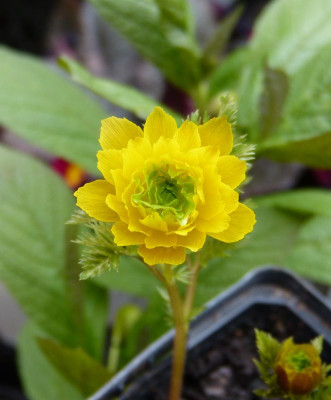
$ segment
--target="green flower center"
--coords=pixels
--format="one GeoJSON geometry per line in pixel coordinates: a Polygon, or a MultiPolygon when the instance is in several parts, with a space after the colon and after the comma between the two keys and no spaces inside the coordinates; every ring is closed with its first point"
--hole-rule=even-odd
{"type": "Polygon", "coordinates": [[[299,351],[290,354],[288,360],[289,364],[294,367],[297,371],[302,371],[312,365],[311,361],[308,355],[303,351],[299,351]]]}
{"type": "Polygon", "coordinates": [[[173,222],[177,222],[181,225],[185,225],[191,213],[195,208],[195,204],[193,199],[195,192],[195,187],[193,179],[184,172],[169,169],[165,170],[157,169],[146,174],[145,178],[145,182],[138,182],[136,193],[132,197],[133,204],[137,206],[142,206],[147,209],[157,212],[163,218],[170,218],[173,222]]]}

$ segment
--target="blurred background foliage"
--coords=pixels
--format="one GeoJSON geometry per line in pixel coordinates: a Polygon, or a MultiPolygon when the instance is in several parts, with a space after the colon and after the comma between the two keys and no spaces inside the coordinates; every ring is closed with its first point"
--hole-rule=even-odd
{"type": "Polygon", "coordinates": [[[27,29],[33,37],[24,44],[14,35],[4,35],[5,27],[17,23],[19,16],[3,13],[8,19],[2,29],[0,56],[0,123],[3,128],[0,149],[0,278],[29,318],[18,340],[19,367],[27,396],[33,400],[84,399],[109,379],[110,373],[104,365],[109,310],[108,293],[124,292],[145,308],[142,314],[127,308],[119,312],[115,321],[117,346],[121,348],[115,368],[120,368],[149,343],[168,329],[165,304],[157,289],[157,281],[139,261],[123,256],[119,268],[89,282],[78,281],[80,248],[70,242],[77,235],[76,228],[65,224],[74,210],[74,200],[70,189],[97,175],[96,160],[100,121],[108,115],[129,116],[137,122],[143,121],[156,105],[162,105],[180,122],[196,108],[213,116],[218,115],[221,95],[229,91],[238,104],[238,133],[247,135],[248,142],[257,145],[257,160],[252,170],[252,180],[247,189],[248,195],[263,194],[253,197],[258,223],[253,233],[233,250],[210,246],[210,252],[223,258],[213,257],[202,271],[197,291],[196,309],[201,310],[204,303],[235,282],[250,269],[267,264],[281,265],[319,284],[331,286],[331,193],[315,183],[330,185],[331,151],[331,2],[327,0],[275,0],[266,2],[229,2],[226,8],[216,1],[201,3],[183,0],[90,0],[90,4],[68,1],[52,28],[57,32],[67,32],[66,41],[58,33],[51,44],[36,39],[47,37],[48,15],[55,10],[55,2],[47,2],[48,6],[37,5],[44,24],[39,26],[40,32],[27,29]],[[292,163],[281,167],[268,159],[292,163]],[[258,13],[252,32],[249,25],[258,13]],[[53,54],[46,54],[45,48],[53,48],[53,54]],[[65,180],[58,177],[54,169],[64,175],[65,180]],[[89,375],[89,384],[82,377],[89,375]]]}

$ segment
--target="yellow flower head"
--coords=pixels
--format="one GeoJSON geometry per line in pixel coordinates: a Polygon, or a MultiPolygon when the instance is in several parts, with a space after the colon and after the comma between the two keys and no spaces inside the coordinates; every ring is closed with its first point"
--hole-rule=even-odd
{"type": "Polygon", "coordinates": [[[289,338],[283,343],[276,359],[275,370],[280,387],[286,392],[296,395],[302,395],[309,394],[321,380],[322,376],[322,364],[320,356],[314,346],[310,344],[304,344],[298,345],[293,342],[292,338],[289,338]]]}
{"type": "Polygon", "coordinates": [[[212,119],[200,127],[191,121],[186,121],[178,128],[175,120],[157,106],[147,119],[143,130],[128,120],[111,117],[102,121],[100,143],[103,150],[98,152],[98,167],[105,178],[87,184],[76,191],[77,205],[89,215],[101,221],[114,222],[112,229],[115,243],[119,246],[139,245],[138,252],[147,264],[152,265],[160,263],[179,265],[185,261],[186,248],[195,252],[203,247],[207,235],[224,242],[236,242],[252,231],[255,220],[254,212],[239,202],[238,194],[234,189],[245,179],[246,163],[231,154],[233,139],[231,127],[225,117],[212,119]]]}

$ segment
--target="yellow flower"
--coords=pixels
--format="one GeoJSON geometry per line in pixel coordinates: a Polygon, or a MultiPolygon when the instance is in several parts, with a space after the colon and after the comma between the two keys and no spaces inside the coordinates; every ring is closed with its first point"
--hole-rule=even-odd
{"type": "Polygon", "coordinates": [[[138,252],[147,264],[152,265],[163,263],[178,265],[185,261],[186,248],[195,252],[203,247],[207,235],[227,243],[238,241],[251,231],[255,222],[255,215],[249,208],[239,202],[239,195],[234,189],[245,179],[246,163],[231,154],[233,139],[231,127],[225,117],[212,119],[200,127],[191,121],[186,121],[178,128],[175,120],[157,106],[147,119],[143,130],[128,120],[111,117],[102,121],[100,143],[103,150],[98,152],[98,167],[105,178],[87,184],[76,191],[77,205],[89,215],[101,221],[114,222],[112,229],[117,246],[139,245],[138,252]]]}
{"type": "Polygon", "coordinates": [[[292,338],[288,338],[282,345],[276,359],[275,370],[280,387],[286,392],[296,395],[302,395],[309,394],[316,386],[320,381],[322,377],[322,364],[320,356],[314,346],[310,344],[302,344],[298,345],[293,342],[292,338]]]}

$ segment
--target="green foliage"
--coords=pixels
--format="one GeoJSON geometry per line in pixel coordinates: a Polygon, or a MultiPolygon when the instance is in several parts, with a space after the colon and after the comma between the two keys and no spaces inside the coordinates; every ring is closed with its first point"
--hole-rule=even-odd
{"type": "Polygon", "coordinates": [[[63,277],[65,270],[65,233],[64,224],[70,215],[74,206],[72,195],[58,176],[40,163],[26,156],[0,146],[0,192],[1,196],[0,213],[1,222],[0,239],[0,277],[28,316],[42,328],[53,336],[69,344],[73,342],[72,332],[73,326],[70,310],[71,306],[67,294],[65,281],[63,277]]]}
{"type": "Polygon", "coordinates": [[[204,50],[204,57],[208,63],[212,63],[217,61],[222,51],[224,51],[232,33],[241,15],[242,15],[243,7],[240,6],[234,9],[234,11],[224,18],[219,24],[211,38],[207,44],[204,50]]]}
{"type": "Polygon", "coordinates": [[[24,139],[33,144],[85,167],[91,173],[97,172],[95,155],[98,149],[97,139],[100,128],[100,120],[106,116],[106,112],[97,103],[87,96],[84,92],[62,77],[55,71],[37,59],[2,47],[0,51],[0,123],[14,132],[24,139]]]}
{"type": "Polygon", "coordinates": [[[264,89],[261,95],[260,102],[260,126],[261,136],[265,138],[276,128],[280,121],[284,104],[289,90],[289,84],[287,75],[281,69],[272,69],[266,66],[264,72],[264,89]]]}
{"type": "Polygon", "coordinates": [[[118,310],[112,331],[110,348],[108,356],[108,368],[109,372],[113,375],[118,371],[121,355],[122,350],[125,346],[125,342],[132,332],[134,327],[142,316],[142,310],[138,307],[132,304],[128,304],[123,306],[118,310]]]}
{"type": "Polygon", "coordinates": [[[110,379],[111,375],[109,371],[83,351],[81,348],[70,349],[60,345],[52,340],[49,339],[39,338],[37,342],[44,355],[48,358],[58,371],[66,379],[75,387],[76,387],[85,398],[96,391],[110,379]]]}
{"type": "MultiPolygon", "coordinates": [[[[29,157],[0,146],[0,193],[2,201],[0,205],[0,215],[2,223],[0,234],[0,277],[28,316],[31,322],[22,335],[20,342],[21,372],[31,399],[45,399],[48,390],[43,386],[52,385],[53,381],[60,385],[61,380],[35,346],[34,335],[45,336],[58,341],[66,346],[80,346],[95,359],[100,359],[102,355],[108,306],[106,291],[91,283],[87,284],[78,282],[77,259],[70,246],[66,246],[66,241],[73,233],[65,230],[65,222],[71,214],[74,205],[72,195],[61,179],[41,163],[29,157]],[[40,383],[40,371],[42,369],[45,382],[40,383]]],[[[62,390],[52,389],[57,396],[49,395],[48,399],[68,398],[72,399],[81,398],[69,385],[64,385],[62,390]]]]}
{"type": "Polygon", "coordinates": [[[254,199],[260,205],[274,207],[294,213],[309,217],[315,215],[323,215],[331,217],[331,198],[330,191],[321,189],[299,189],[291,191],[276,193],[271,195],[267,195],[254,199]]]}
{"type": "Polygon", "coordinates": [[[215,96],[223,91],[228,90],[236,90],[239,84],[239,81],[241,76],[242,70],[247,64],[247,57],[248,51],[247,47],[242,47],[232,52],[213,70],[208,78],[208,91],[207,95],[209,100],[215,96]]]}
{"type": "Polygon", "coordinates": [[[258,352],[260,359],[254,361],[259,371],[260,376],[262,380],[268,387],[268,389],[259,389],[254,392],[259,395],[267,398],[271,398],[280,397],[282,394],[282,392],[278,386],[277,382],[277,378],[273,370],[278,352],[279,352],[281,345],[278,341],[269,334],[265,332],[255,329],[256,343],[258,352]]]}
{"type": "Polygon", "coordinates": [[[246,63],[241,71],[239,90],[239,124],[242,129],[249,131],[250,141],[259,143],[258,153],[282,161],[299,161],[313,167],[330,167],[330,158],[329,149],[331,124],[330,115],[330,95],[331,73],[329,68],[330,60],[331,30],[327,15],[331,12],[331,4],[326,0],[319,0],[313,3],[308,0],[279,0],[273,2],[262,14],[255,27],[255,32],[246,57],[246,63]],[[280,71],[271,78],[275,83],[264,86],[264,68],[265,64],[273,71],[280,71]],[[261,98],[265,101],[261,116],[258,105],[264,89],[266,94],[261,98]],[[288,77],[289,89],[287,97],[287,85],[284,73],[288,77]],[[275,107],[268,107],[271,97],[275,107]],[[265,127],[265,121],[269,121],[265,127]]]}
{"type": "MultiPolygon", "coordinates": [[[[64,56],[59,59],[60,66],[70,73],[72,79],[77,83],[87,88],[93,92],[114,104],[130,111],[139,118],[145,120],[152,111],[155,106],[160,106],[161,104],[138,90],[130,86],[113,81],[109,79],[95,77],[81,65],[72,59],[66,56],[64,56]]],[[[178,122],[181,121],[181,117],[173,111],[162,106],[164,108],[177,119],[178,122]]]]}
{"type": "Polygon", "coordinates": [[[120,256],[120,264],[117,271],[113,270],[109,272],[105,272],[102,277],[94,279],[93,281],[102,287],[109,288],[120,291],[123,291],[132,295],[142,297],[148,299],[152,297],[155,293],[157,284],[158,282],[154,276],[142,262],[132,257],[124,256],[120,256]]]}
{"type": "Polygon", "coordinates": [[[25,392],[30,400],[70,400],[84,400],[84,396],[66,379],[58,371],[49,361],[42,352],[37,343],[37,338],[46,334],[29,321],[23,329],[19,336],[18,345],[18,363],[21,377],[23,381],[25,392]]]}
{"type": "MultiPolygon", "coordinates": [[[[145,57],[159,67],[167,78],[176,85],[184,90],[188,90],[196,84],[201,77],[200,59],[196,45],[192,36],[180,28],[183,21],[187,21],[186,6],[184,0],[171,0],[171,2],[148,0],[124,0],[120,1],[114,0],[90,0],[104,18],[109,23],[132,43],[133,46],[145,57]],[[173,6],[180,4],[183,6],[174,10],[173,6]]],[[[191,23],[185,23],[187,26],[191,23]]]]}
{"type": "Polygon", "coordinates": [[[119,260],[120,254],[131,254],[132,252],[129,248],[119,247],[114,243],[114,237],[111,231],[112,224],[99,221],[90,217],[84,212],[80,210],[76,210],[72,216],[68,223],[74,225],[79,224],[83,224],[85,229],[82,231],[74,242],[83,246],[84,248],[79,263],[82,267],[83,270],[80,274],[80,279],[84,280],[102,275],[103,273],[112,269],[118,270],[119,260]]]}

